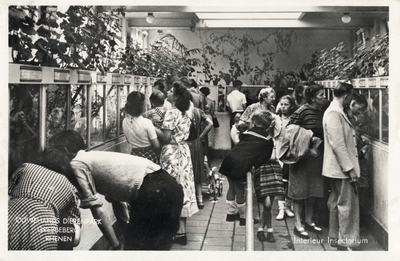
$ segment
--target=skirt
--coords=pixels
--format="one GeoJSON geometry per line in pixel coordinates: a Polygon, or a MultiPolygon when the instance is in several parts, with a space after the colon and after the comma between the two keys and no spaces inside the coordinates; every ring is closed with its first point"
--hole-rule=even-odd
{"type": "Polygon", "coordinates": [[[298,200],[305,199],[311,197],[324,197],[324,178],[322,174],[323,152],[317,157],[312,157],[308,156],[304,158],[298,162],[289,166],[289,177],[288,196],[293,199],[298,200]]]}
{"type": "Polygon", "coordinates": [[[155,164],[159,164],[159,158],[156,153],[153,147],[151,146],[147,147],[141,148],[132,148],[131,153],[131,155],[133,155],[145,158],[155,163],[155,164]]]}
{"type": "Polygon", "coordinates": [[[203,146],[202,146],[200,138],[196,138],[195,140],[187,142],[189,146],[191,155],[192,167],[193,165],[194,180],[195,184],[204,184],[207,182],[207,178],[204,172],[204,161],[203,146]]]}
{"type": "Polygon", "coordinates": [[[255,170],[254,177],[254,185],[256,196],[259,202],[262,202],[265,197],[272,195],[284,195],[284,188],[282,178],[282,170],[278,162],[267,162],[259,167],[259,168],[255,170]]]}

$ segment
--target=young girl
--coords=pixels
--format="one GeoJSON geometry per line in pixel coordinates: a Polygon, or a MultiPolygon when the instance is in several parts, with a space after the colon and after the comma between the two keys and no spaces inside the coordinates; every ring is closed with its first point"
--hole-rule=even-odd
{"type": "Polygon", "coordinates": [[[142,93],[135,91],[129,94],[127,98],[127,102],[125,106],[127,117],[123,121],[122,127],[127,140],[129,144],[132,148],[131,154],[149,159],[155,163],[158,164],[159,153],[156,151],[160,149],[160,143],[157,137],[155,128],[150,120],[142,117],[141,115],[143,112],[145,97],[142,93]]]}
{"type": "MultiPolygon", "coordinates": [[[[283,220],[285,213],[289,217],[294,217],[294,215],[290,208],[291,208],[291,199],[287,197],[287,188],[289,176],[289,165],[279,162],[282,166],[282,176],[284,184],[284,195],[277,196],[278,200],[278,205],[279,211],[276,217],[277,220],[283,220]]],[[[289,95],[284,95],[286,96],[281,97],[279,104],[280,106],[278,112],[277,112],[281,119],[281,134],[276,138],[278,143],[283,134],[283,131],[287,125],[289,121],[289,119],[292,114],[296,109],[296,103],[293,97],[289,95]]]]}

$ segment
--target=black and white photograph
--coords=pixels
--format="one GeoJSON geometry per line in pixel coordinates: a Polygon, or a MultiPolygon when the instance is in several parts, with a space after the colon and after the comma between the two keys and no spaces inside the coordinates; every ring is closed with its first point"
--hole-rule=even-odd
{"type": "Polygon", "coordinates": [[[275,258],[309,260],[348,258],[398,260],[400,205],[397,146],[400,136],[398,94],[400,61],[399,0],[311,1],[238,0],[204,1],[52,1],[32,0],[1,3],[3,73],[2,114],[2,143],[1,251],[5,261],[32,258],[81,259],[138,258],[142,260],[189,258],[195,260],[213,258],[234,260],[275,258]]]}

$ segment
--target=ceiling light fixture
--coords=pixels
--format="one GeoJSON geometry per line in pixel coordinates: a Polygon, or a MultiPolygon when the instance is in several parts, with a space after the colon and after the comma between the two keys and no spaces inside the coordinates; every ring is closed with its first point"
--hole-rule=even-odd
{"type": "Polygon", "coordinates": [[[153,13],[148,13],[147,18],[146,16],[146,21],[151,24],[152,23],[155,21],[155,17],[154,17],[153,13]]]}
{"type": "Polygon", "coordinates": [[[217,20],[224,19],[228,20],[231,19],[240,19],[238,20],[247,19],[275,19],[279,20],[284,19],[301,19],[301,18],[303,14],[302,12],[281,13],[277,12],[258,12],[248,13],[245,12],[241,13],[196,13],[199,19],[219,19],[217,20]]]}
{"type": "Polygon", "coordinates": [[[349,23],[351,20],[351,15],[350,17],[349,13],[344,13],[342,17],[341,18],[342,22],[345,23],[349,23]]]}

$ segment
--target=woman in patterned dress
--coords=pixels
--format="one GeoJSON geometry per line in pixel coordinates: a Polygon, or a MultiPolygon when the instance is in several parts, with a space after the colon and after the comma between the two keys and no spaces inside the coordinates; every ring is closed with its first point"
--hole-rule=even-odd
{"type": "Polygon", "coordinates": [[[187,113],[190,105],[190,94],[184,86],[179,82],[174,82],[172,87],[168,92],[167,100],[172,104],[173,108],[166,113],[162,127],[163,133],[160,138],[165,142],[161,152],[160,162],[163,169],[167,171],[182,186],[184,194],[183,205],[178,232],[174,238],[174,242],[179,244],[186,245],[187,241],[186,230],[186,219],[199,211],[196,200],[194,177],[189,146],[185,140],[189,137],[191,121],[187,113]]]}
{"type": "Polygon", "coordinates": [[[77,190],[73,184],[72,173],[69,167],[69,160],[65,153],[56,148],[45,150],[38,164],[26,163],[14,172],[9,183],[9,194],[11,198],[8,205],[8,250],[72,250],[73,247],[79,244],[80,232],[80,227],[79,222],[80,214],[78,204],[77,190]]]}

